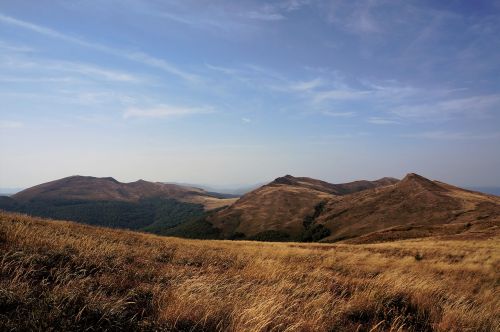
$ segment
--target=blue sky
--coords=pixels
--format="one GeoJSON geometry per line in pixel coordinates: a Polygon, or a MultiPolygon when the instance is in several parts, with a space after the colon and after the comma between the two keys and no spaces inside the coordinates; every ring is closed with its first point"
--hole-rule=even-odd
{"type": "Polygon", "coordinates": [[[313,177],[335,182],[391,176],[401,177],[410,172],[460,185],[500,186],[500,1],[318,1],[313,0],[253,1],[144,1],[140,0],[32,1],[0,1],[0,187],[23,187],[74,174],[112,176],[122,181],[146,180],[228,185],[258,183],[286,174],[313,177]]]}

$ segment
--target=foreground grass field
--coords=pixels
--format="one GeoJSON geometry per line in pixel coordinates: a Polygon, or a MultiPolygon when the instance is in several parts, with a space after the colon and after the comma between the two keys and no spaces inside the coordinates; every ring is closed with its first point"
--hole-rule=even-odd
{"type": "Polygon", "coordinates": [[[500,330],[499,257],[500,239],[483,236],[468,240],[446,239],[412,240],[380,244],[362,245],[338,244],[334,245],[185,240],[124,231],[104,229],[67,222],[53,221],[0,212],[0,331],[17,330],[142,330],[211,331],[494,331],[500,330]]]}

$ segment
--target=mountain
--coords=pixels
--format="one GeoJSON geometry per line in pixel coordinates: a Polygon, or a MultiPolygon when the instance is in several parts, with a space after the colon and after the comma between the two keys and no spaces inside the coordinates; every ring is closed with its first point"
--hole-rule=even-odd
{"type": "Polygon", "coordinates": [[[235,201],[231,199],[221,199],[221,194],[207,192],[200,188],[140,180],[129,183],[122,183],[111,177],[100,178],[88,176],[71,176],[65,178],[38,185],[24,190],[12,196],[17,201],[66,199],[67,200],[114,201],[135,202],[142,199],[153,198],[159,198],[174,199],[188,203],[202,204],[207,210],[227,205],[235,201]]]}
{"type": "MultiPolygon", "coordinates": [[[[315,221],[318,225],[322,225],[330,230],[331,234],[322,240],[327,241],[335,241],[363,236],[375,232],[394,232],[394,237],[417,237],[422,234],[436,232],[447,233],[445,225],[462,224],[466,227],[470,227],[479,220],[484,224],[490,222],[500,222],[500,197],[467,190],[437,181],[432,181],[414,173],[410,173],[402,180],[394,185],[365,191],[346,196],[333,198],[326,203],[322,212],[315,221]]],[[[449,226],[448,230],[452,232],[454,228],[449,226]]],[[[373,233],[372,238],[378,237],[373,233]]]]}
{"type": "Polygon", "coordinates": [[[437,181],[432,181],[416,174],[410,173],[401,181],[391,178],[385,178],[375,181],[359,181],[343,184],[331,184],[323,181],[307,178],[299,178],[287,175],[245,195],[232,205],[209,213],[202,219],[170,229],[166,234],[196,237],[198,233],[215,235],[220,238],[232,238],[266,240],[314,241],[333,242],[339,241],[362,242],[372,242],[439,235],[454,235],[467,232],[481,232],[497,227],[500,222],[500,197],[480,193],[463,189],[437,181]]]}
{"type": "Polygon", "coordinates": [[[386,178],[374,181],[359,181],[342,184],[333,184],[323,181],[305,177],[294,177],[290,175],[285,175],[243,196],[232,205],[209,214],[204,218],[192,224],[181,225],[176,229],[172,229],[166,234],[182,236],[184,235],[195,236],[197,230],[199,235],[214,234],[218,233],[221,238],[245,238],[261,240],[300,239],[304,231],[304,224],[312,215],[318,214],[321,204],[338,196],[391,184],[396,183],[398,179],[386,178]]]}
{"type": "Polygon", "coordinates": [[[96,225],[145,230],[160,233],[165,229],[175,225],[201,216],[205,211],[231,204],[235,199],[226,199],[215,193],[210,193],[198,188],[140,180],[135,182],[127,183],[122,183],[110,177],[100,178],[85,176],[72,176],[39,185],[29,188],[9,197],[0,197],[0,208],[7,210],[27,213],[38,216],[72,220],[96,225]]]}
{"type": "Polygon", "coordinates": [[[238,199],[207,191],[196,187],[140,180],[129,183],[122,183],[112,178],[99,178],[83,176],[73,176],[32,187],[11,196],[0,196],[0,209],[26,213],[37,216],[69,220],[101,226],[125,228],[181,237],[258,240],[271,241],[338,242],[365,243],[423,237],[475,234],[488,234],[500,225],[500,197],[460,188],[442,182],[430,180],[411,172],[404,179],[384,178],[373,181],[365,180],[339,184],[334,184],[311,178],[285,175],[244,195],[238,199]]]}

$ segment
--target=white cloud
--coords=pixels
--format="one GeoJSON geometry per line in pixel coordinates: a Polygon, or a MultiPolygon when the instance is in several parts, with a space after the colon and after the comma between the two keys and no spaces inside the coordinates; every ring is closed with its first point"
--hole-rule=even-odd
{"type": "Polygon", "coordinates": [[[382,125],[391,124],[398,124],[401,122],[391,119],[390,119],[379,117],[371,117],[366,121],[372,124],[382,125]]]}
{"type": "Polygon", "coordinates": [[[243,121],[241,122],[248,123],[252,122],[253,121],[249,118],[244,117],[240,119],[243,121]]]}
{"type": "Polygon", "coordinates": [[[79,45],[83,47],[94,49],[106,53],[140,63],[149,66],[154,67],[183,79],[189,81],[199,81],[200,78],[196,75],[185,71],[170,63],[162,59],[157,58],[141,52],[135,52],[127,50],[111,48],[100,44],[86,41],[80,38],[73,37],[59,32],[55,30],[10,17],[0,13],[0,22],[32,31],[43,35],[79,45]]]}
{"type": "Polygon", "coordinates": [[[154,107],[148,108],[139,108],[133,107],[126,110],[123,115],[124,119],[135,118],[168,118],[179,117],[198,114],[208,114],[214,112],[212,108],[208,107],[183,107],[167,105],[159,105],[154,107]]]}
{"type": "Polygon", "coordinates": [[[5,120],[1,120],[0,123],[0,128],[3,129],[15,129],[23,127],[23,122],[5,120]]]}
{"type": "Polygon", "coordinates": [[[324,80],[320,78],[318,78],[311,80],[307,81],[303,81],[291,84],[290,87],[291,90],[302,91],[302,92],[309,91],[313,90],[325,84],[324,80]]]}

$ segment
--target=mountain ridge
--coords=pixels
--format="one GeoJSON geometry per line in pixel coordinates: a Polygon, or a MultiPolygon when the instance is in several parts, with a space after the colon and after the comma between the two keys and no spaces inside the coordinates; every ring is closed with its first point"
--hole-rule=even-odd
{"type": "Polygon", "coordinates": [[[176,225],[202,216],[204,212],[233,203],[235,198],[224,198],[215,193],[209,193],[199,188],[139,180],[127,183],[122,183],[111,177],[96,177],[75,175],[52,181],[31,187],[13,195],[0,197],[0,208],[5,210],[25,213],[36,216],[70,220],[95,225],[124,228],[160,233],[167,229],[176,225]]]}
{"type": "MultiPolygon", "coordinates": [[[[203,221],[203,229],[214,233],[218,231],[220,238],[233,238],[267,240],[337,242],[359,238],[375,242],[389,238],[388,233],[391,229],[398,230],[398,239],[435,234],[448,234],[454,232],[461,232],[467,225],[483,221],[492,227],[500,223],[500,197],[467,190],[438,181],[433,181],[415,173],[409,173],[401,180],[387,178],[371,181],[356,181],[344,184],[333,184],[315,179],[285,175],[243,196],[233,204],[206,216],[203,221]]],[[[392,231],[391,236],[395,236],[396,232],[392,231]]]]}
{"type": "Polygon", "coordinates": [[[442,182],[428,179],[416,173],[408,173],[402,180],[386,177],[371,181],[361,180],[336,184],[308,177],[296,177],[288,174],[280,177],[238,198],[225,198],[220,194],[192,186],[139,180],[127,183],[122,183],[111,177],[72,176],[34,186],[9,197],[0,197],[0,208],[7,210],[60,219],[65,219],[99,225],[144,230],[166,235],[207,238],[289,241],[317,241],[326,242],[349,241],[370,241],[375,242],[391,238],[410,238],[432,234],[448,234],[469,229],[481,229],[488,225],[495,227],[500,221],[500,197],[464,189],[442,182]]]}
{"type": "Polygon", "coordinates": [[[207,209],[217,208],[226,204],[230,204],[232,200],[223,201],[213,193],[210,193],[200,188],[183,186],[175,184],[167,184],[159,182],[151,182],[140,179],[136,181],[125,183],[120,182],[112,177],[96,177],[88,176],[75,175],[34,186],[10,196],[14,199],[20,201],[27,201],[37,199],[55,199],[100,200],[122,201],[133,202],[141,199],[157,197],[168,198],[174,199],[189,203],[202,204],[207,209]]]}

